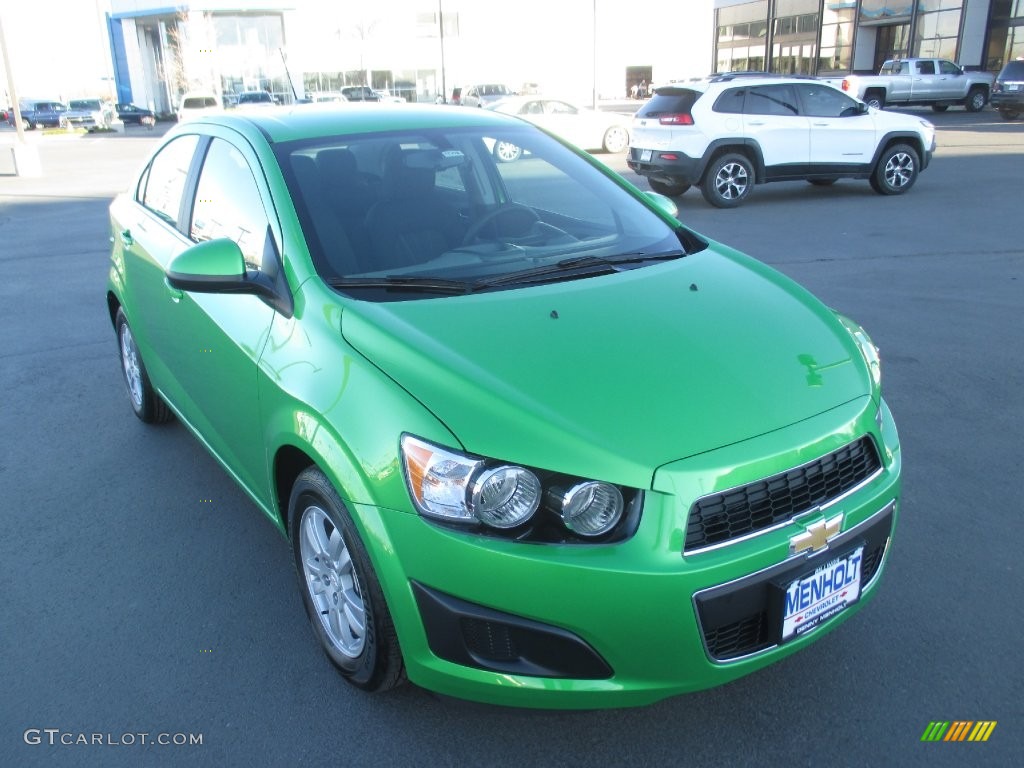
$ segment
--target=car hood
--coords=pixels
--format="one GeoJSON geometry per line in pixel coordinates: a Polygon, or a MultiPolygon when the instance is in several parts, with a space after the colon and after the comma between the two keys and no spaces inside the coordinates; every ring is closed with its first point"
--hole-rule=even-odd
{"type": "Polygon", "coordinates": [[[649,487],[657,466],[786,427],[871,393],[869,374],[854,341],[832,312],[790,280],[733,250],[715,247],[675,261],[616,274],[475,295],[389,303],[352,302],[343,312],[342,333],[349,343],[432,411],[470,452],[503,460],[639,487],[649,487]]]}

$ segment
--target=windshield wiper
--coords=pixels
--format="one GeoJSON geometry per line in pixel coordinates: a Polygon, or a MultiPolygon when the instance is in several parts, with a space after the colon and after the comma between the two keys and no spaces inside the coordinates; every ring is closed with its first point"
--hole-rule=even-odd
{"type": "Polygon", "coordinates": [[[509,273],[496,277],[478,281],[471,286],[473,290],[523,282],[524,283],[535,282],[547,278],[571,277],[576,270],[586,270],[578,276],[614,273],[624,271],[620,266],[623,265],[678,258],[686,254],[681,251],[672,251],[663,253],[651,254],[642,252],[611,257],[603,257],[588,255],[564,259],[554,263],[509,273]]]}
{"type": "Polygon", "coordinates": [[[383,276],[381,277],[339,277],[326,280],[328,285],[338,288],[375,288],[394,289],[451,294],[463,294],[473,290],[474,284],[469,282],[429,276],[383,276]]]}

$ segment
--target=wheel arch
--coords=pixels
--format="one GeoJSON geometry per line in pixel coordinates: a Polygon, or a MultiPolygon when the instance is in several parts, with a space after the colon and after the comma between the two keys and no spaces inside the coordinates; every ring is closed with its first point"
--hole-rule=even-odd
{"type": "Polygon", "coordinates": [[[698,185],[703,185],[708,168],[716,159],[725,154],[736,153],[744,155],[752,164],[755,176],[755,184],[763,183],[765,176],[765,165],[762,152],[759,144],[756,140],[730,138],[714,140],[705,152],[699,171],[698,185]]]}
{"type": "Polygon", "coordinates": [[[107,290],[106,298],[109,316],[112,326],[115,325],[117,312],[122,306],[121,302],[113,291],[107,290]]]}
{"type": "Polygon", "coordinates": [[[882,154],[895,144],[901,143],[910,144],[917,153],[922,171],[926,166],[928,161],[923,141],[920,136],[912,132],[906,132],[898,131],[885,134],[879,142],[871,162],[872,169],[876,166],[882,154]]]}

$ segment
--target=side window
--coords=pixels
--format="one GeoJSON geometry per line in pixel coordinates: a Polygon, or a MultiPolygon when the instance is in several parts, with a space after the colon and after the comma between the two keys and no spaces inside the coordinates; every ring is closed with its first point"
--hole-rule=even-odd
{"type": "Polygon", "coordinates": [[[189,236],[197,242],[220,238],[231,238],[241,248],[247,268],[273,272],[275,264],[263,265],[264,250],[269,222],[253,175],[243,155],[228,142],[215,138],[211,142],[199,176],[189,236]]]}
{"type": "Polygon", "coordinates": [[[550,114],[576,114],[577,110],[570,105],[559,101],[548,101],[545,105],[545,111],[550,114]]]}
{"type": "Polygon", "coordinates": [[[935,65],[933,61],[920,61],[915,63],[917,74],[926,75],[935,75],[935,65]]]}
{"type": "Polygon", "coordinates": [[[750,88],[745,101],[744,114],[751,114],[785,116],[794,116],[798,114],[798,109],[796,105],[796,96],[791,85],[772,85],[750,88]]]}
{"type": "Polygon", "coordinates": [[[845,94],[831,87],[810,84],[798,86],[802,101],[803,114],[816,117],[842,117],[846,115],[856,114],[856,102],[845,94]]]}
{"type": "Polygon", "coordinates": [[[198,143],[198,135],[186,135],[173,140],[162,149],[153,159],[145,175],[144,184],[140,184],[138,201],[144,206],[172,226],[177,227],[182,197],[191,163],[198,143]]]}
{"type": "Polygon", "coordinates": [[[955,64],[945,60],[939,62],[940,68],[940,73],[944,75],[957,75],[961,73],[961,69],[955,64]]]}

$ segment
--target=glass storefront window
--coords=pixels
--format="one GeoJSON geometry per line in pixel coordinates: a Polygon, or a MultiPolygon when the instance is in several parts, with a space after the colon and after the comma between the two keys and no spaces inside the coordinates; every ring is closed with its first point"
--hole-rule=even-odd
{"type": "MultiPolygon", "coordinates": [[[[915,36],[914,56],[941,58],[955,60],[959,33],[961,10],[958,8],[951,10],[934,11],[919,14],[915,36]]],[[[952,0],[935,0],[932,4],[936,5],[952,0]]]]}
{"type": "Polygon", "coordinates": [[[912,0],[862,0],[860,12],[860,17],[862,22],[884,21],[910,17],[913,6],[912,0]]]}

